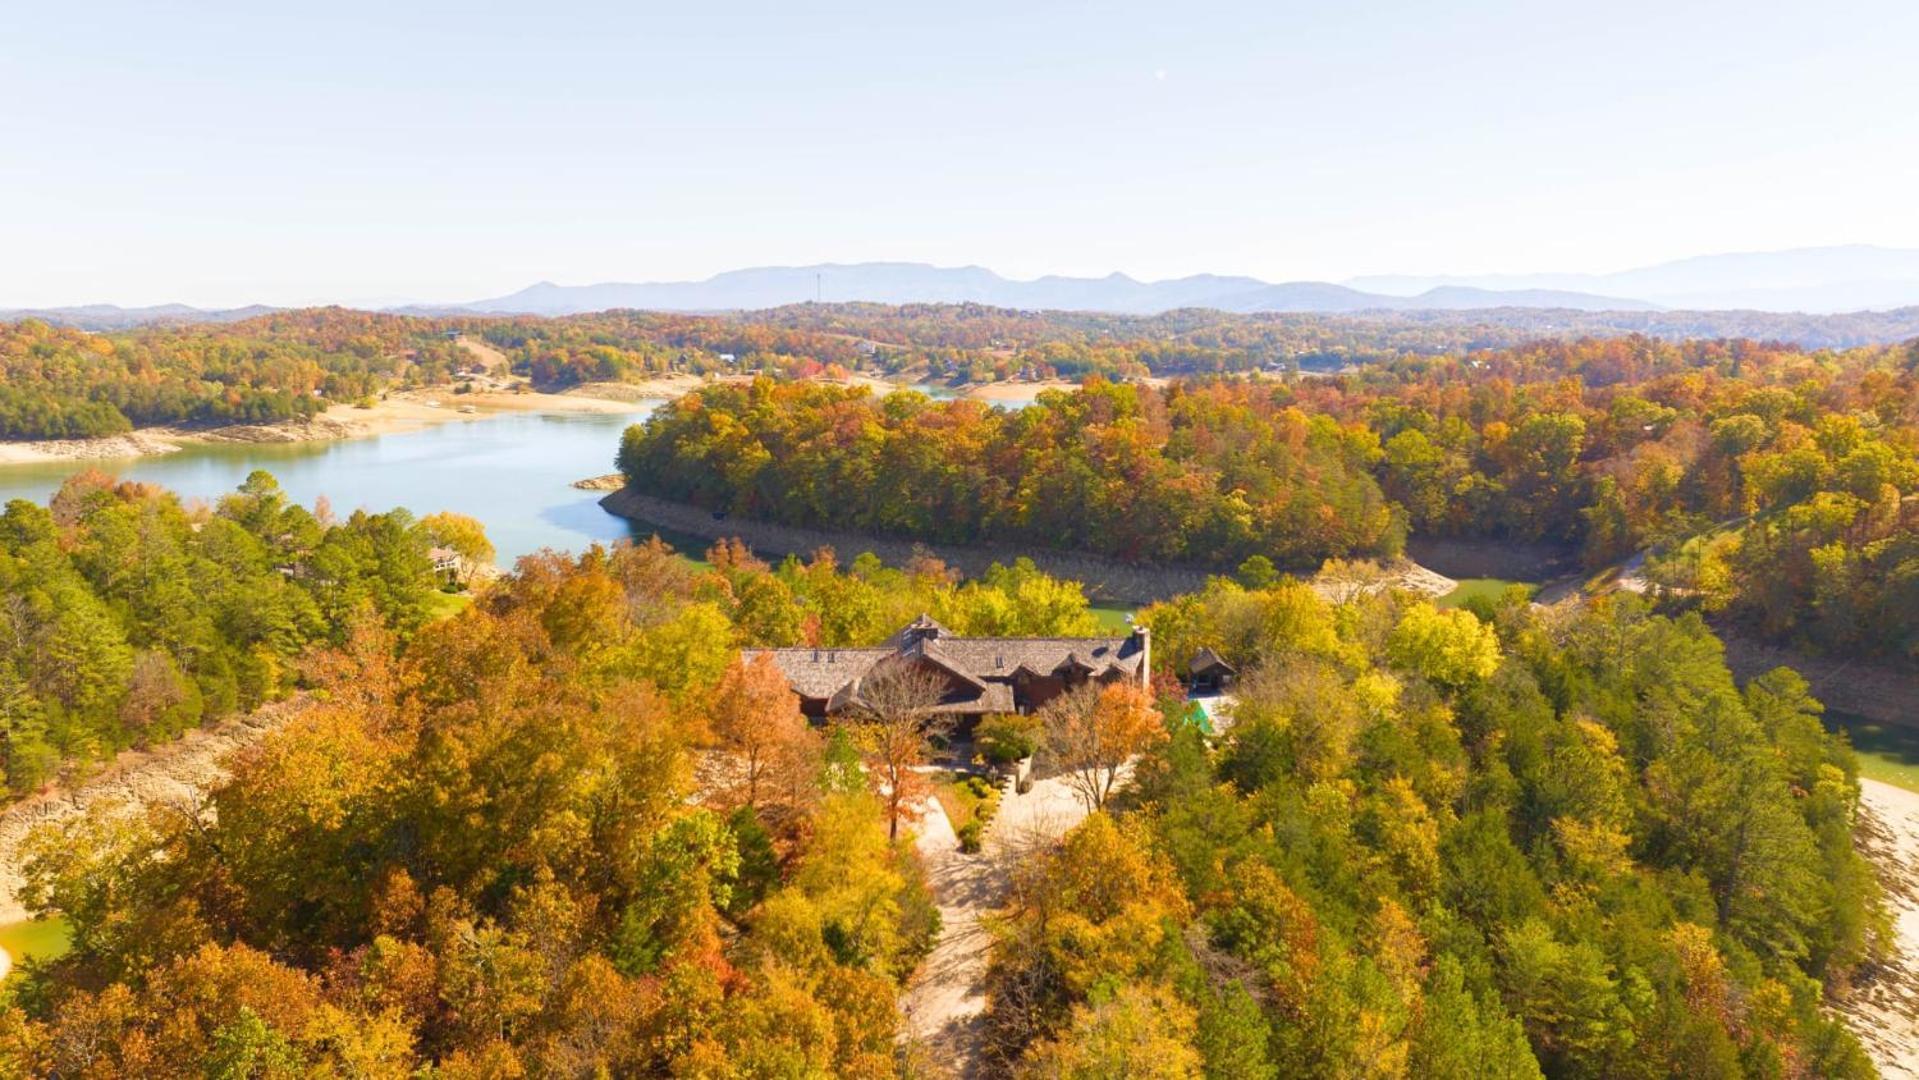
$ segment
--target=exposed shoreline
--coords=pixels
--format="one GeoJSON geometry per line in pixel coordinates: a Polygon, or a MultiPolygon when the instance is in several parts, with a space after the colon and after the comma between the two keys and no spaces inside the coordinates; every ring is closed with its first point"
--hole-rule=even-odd
{"type": "Polygon", "coordinates": [[[1079,383],[1056,379],[1020,382],[994,382],[971,384],[953,388],[962,397],[993,403],[1020,402],[1031,400],[1039,393],[1048,390],[1077,390],[1079,383]]]}
{"type": "MultiPolygon", "coordinates": [[[[208,428],[150,427],[101,438],[0,441],[0,465],[117,460],[170,454],[190,445],[214,443],[285,443],[347,440],[410,432],[445,423],[474,420],[509,412],[612,413],[631,412],[636,405],[674,399],[718,382],[745,382],[746,376],[726,376],[714,381],[691,375],[670,375],[635,382],[585,384],[560,393],[495,389],[456,395],[451,387],[391,392],[368,408],[337,403],[311,419],[263,424],[239,424],[208,428]]],[[[1060,379],[1040,382],[997,382],[954,388],[961,397],[994,403],[1023,402],[1043,389],[1072,389],[1078,385],[1060,379]]],[[[833,384],[863,386],[880,395],[912,387],[860,373],[846,378],[814,380],[833,384]]]]}
{"type": "Polygon", "coordinates": [[[32,916],[16,895],[23,882],[23,846],[37,826],[71,820],[98,806],[117,805],[132,813],[163,803],[192,810],[204,793],[229,775],[226,762],[230,754],[263,738],[299,714],[302,702],[295,699],[273,703],[185,733],[182,737],[147,749],[125,751],[97,771],[66,786],[55,784],[44,792],[0,809],[0,923],[14,923],[32,916]]]}
{"type": "Polygon", "coordinates": [[[1855,830],[1856,844],[1872,862],[1882,882],[1892,918],[1897,953],[1859,979],[1835,1006],[1885,1077],[1919,1077],[1919,794],[1862,777],[1859,821],[1855,830]]]}
{"type": "Polygon", "coordinates": [[[491,391],[462,394],[434,390],[395,392],[367,408],[336,404],[309,420],[198,429],[154,427],[96,439],[0,442],[0,465],[125,459],[169,454],[195,444],[228,443],[263,444],[345,440],[411,432],[445,423],[478,420],[509,412],[630,413],[636,404],[663,396],[636,386],[637,393],[615,397],[600,386],[562,393],[491,391]]]}
{"type": "Polygon", "coordinates": [[[1136,567],[1093,556],[1016,547],[961,545],[875,537],[856,532],[793,527],[735,517],[717,518],[699,507],[649,496],[624,486],[601,499],[599,504],[610,513],[644,525],[709,541],[738,537],[764,558],[776,559],[789,554],[807,557],[822,547],[832,547],[844,561],[869,550],[890,565],[906,565],[918,552],[933,555],[968,576],[980,576],[993,561],[1008,564],[1021,555],[1030,557],[1039,568],[1053,575],[1082,581],[1089,600],[1111,602],[1143,603],[1202,588],[1209,571],[1202,568],[1164,565],[1136,567]]]}
{"type": "MultiPolygon", "coordinates": [[[[857,532],[789,526],[734,517],[717,518],[699,507],[649,496],[624,486],[601,499],[599,504],[610,513],[640,524],[708,541],[738,537],[763,558],[778,558],[790,554],[806,557],[822,547],[832,547],[843,560],[868,550],[890,565],[904,566],[919,554],[930,554],[970,577],[981,576],[992,562],[1008,565],[1023,556],[1051,575],[1081,582],[1088,599],[1096,603],[1147,604],[1204,588],[1207,577],[1226,571],[1200,566],[1161,563],[1137,565],[1098,555],[1011,545],[968,545],[876,537],[857,532]]],[[[1455,581],[1410,561],[1387,565],[1382,577],[1352,583],[1307,578],[1316,590],[1332,599],[1388,584],[1431,596],[1444,595],[1457,585],[1455,581]]]]}

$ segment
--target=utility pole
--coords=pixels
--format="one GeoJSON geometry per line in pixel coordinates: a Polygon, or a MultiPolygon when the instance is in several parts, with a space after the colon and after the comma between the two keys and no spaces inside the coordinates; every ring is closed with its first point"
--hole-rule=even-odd
{"type": "Polygon", "coordinates": [[[816,271],[816,304],[823,302],[823,274],[816,271]]]}

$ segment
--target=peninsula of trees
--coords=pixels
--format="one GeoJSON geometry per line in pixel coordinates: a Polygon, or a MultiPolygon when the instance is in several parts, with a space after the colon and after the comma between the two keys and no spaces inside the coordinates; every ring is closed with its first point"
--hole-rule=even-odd
{"type": "Polygon", "coordinates": [[[1742,342],[1666,343],[1612,338],[1392,361],[1329,378],[1188,380],[1161,386],[1091,380],[1074,392],[1044,392],[1030,408],[1007,412],[972,402],[767,381],[710,387],[664,407],[624,437],[618,463],[635,490],[790,525],[846,524],[884,535],[946,541],[993,540],[1099,553],[1137,561],[1184,560],[1227,569],[1255,553],[1300,570],[1329,558],[1394,554],[1408,534],[1548,543],[1578,553],[1595,569],[1649,550],[1648,573],[1674,595],[1709,612],[1725,611],[1766,634],[1829,649],[1911,656],[1919,635],[1919,345],[1823,352],[1742,342]]]}
{"type": "Polygon", "coordinates": [[[188,508],[171,492],[86,471],[69,480],[45,507],[15,499],[0,514],[0,765],[8,792],[26,795],[54,776],[63,764],[93,763],[130,747],[156,745],[200,724],[283,696],[297,686],[299,659],[313,646],[340,644],[359,621],[408,637],[429,619],[440,582],[427,552],[443,531],[472,533],[474,522],[445,513],[417,520],[404,510],[334,519],[324,506],[312,510],[290,503],[271,476],[260,471],[211,508],[188,508]]]}

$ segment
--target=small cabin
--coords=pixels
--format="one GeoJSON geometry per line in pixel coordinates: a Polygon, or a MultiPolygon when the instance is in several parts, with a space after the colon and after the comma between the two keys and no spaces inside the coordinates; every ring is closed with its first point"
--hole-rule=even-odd
{"type": "Polygon", "coordinates": [[[1236,677],[1238,670],[1211,649],[1203,647],[1196,652],[1187,665],[1189,681],[1193,692],[1218,694],[1228,688],[1236,677]]]}

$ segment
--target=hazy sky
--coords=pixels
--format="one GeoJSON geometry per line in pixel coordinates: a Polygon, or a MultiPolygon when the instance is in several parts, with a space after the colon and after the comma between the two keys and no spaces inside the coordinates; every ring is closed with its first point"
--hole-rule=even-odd
{"type": "Polygon", "coordinates": [[[1912,65],[1919,10],[1914,0],[1319,3],[772,2],[315,3],[16,0],[0,19],[0,304],[449,300],[498,295],[534,281],[679,280],[746,265],[890,259],[985,265],[1010,275],[1246,273],[1277,281],[1382,272],[1601,271],[1700,253],[1853,242],[1919,247],[1919,80],[1912,65]]]}

